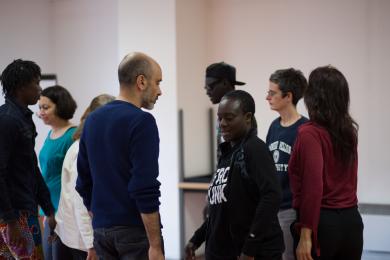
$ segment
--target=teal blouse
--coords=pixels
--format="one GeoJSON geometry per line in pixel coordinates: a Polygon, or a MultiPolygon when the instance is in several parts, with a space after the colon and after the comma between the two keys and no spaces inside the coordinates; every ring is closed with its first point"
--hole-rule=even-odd
{"type": "MultiPolygon", "coordinates": [[[[60,197],[61,187],[61,176],[63,161],[66,153],[70,146],[72,145],[73,141],[72,137],[77,127],[71,127],[60,137],[55,139],[51,139],[50,136],[52,131],[50,130],[42,148],[39,154],[39,160],[41,172],[44,180],[50,192],[51,200],[56,212],[58,207],[60,197]]],[[[42,210],[40,210],[40,215],[44,215],[42,210]]]]}

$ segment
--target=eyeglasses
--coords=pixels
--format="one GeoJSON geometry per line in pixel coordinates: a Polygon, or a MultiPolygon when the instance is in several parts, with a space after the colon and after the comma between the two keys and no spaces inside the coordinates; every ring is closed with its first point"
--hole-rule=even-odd
{"type": "Polygon", "coordinates": [[[270,90],[267,92],[267,96],[272,97],[276,95],[277,93],[278,95],[278,92],[270,90]]]}
{"type": "Polygon", "coordinates": [[[221,81],[221,79],[216,79],[218,80],[212,81],[211,84],[209,80],[209,83],[206,79],[205,88],[207,90],[212,90],[215,86],[215,85],[221,81]]]}

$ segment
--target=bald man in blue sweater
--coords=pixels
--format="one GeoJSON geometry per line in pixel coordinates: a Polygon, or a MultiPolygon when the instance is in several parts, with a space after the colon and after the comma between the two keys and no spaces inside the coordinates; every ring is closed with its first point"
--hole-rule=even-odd
{"type": "Polygon", "coordinates": [[[161,93],[160,86],[162,79],[161,69],[157,62],[150,57],[142,53],[131,53],[126,56],[119,65],[118,72],[120,87],[120,93],[116,100],[91,113],[86,120],[80,144],[77,167],[79,173],[76,186],[87,208],[91,212],[94,231],[94,245],[100,259],[164,259],[161,225],[159,211],[160,183],[157,179],[159,172],[158,164],[159,148],[159,136],[155,118],[140,108],[152,109],[161,93]]]}

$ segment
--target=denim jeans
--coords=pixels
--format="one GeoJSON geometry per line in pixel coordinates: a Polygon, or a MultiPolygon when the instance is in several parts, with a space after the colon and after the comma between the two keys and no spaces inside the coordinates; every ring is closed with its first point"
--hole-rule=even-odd
{"type": "Polygon", "coordinates": [[[44,231],[42,245],[43,245],[44,259],[47,260],[67,260],[72,259],[71,249],[62,243],[62,242],[59,237],[54,241],[49,243],[48,239],[50,235],[50,229],[47,218],[44,222],[44,231]]]}
{"type": "Polygon", "coordinates": [[[113,259],[128,260],[147,260],[148,256],[149,244],[146,232],[143,227],[116,226],[109,228],[98,228],[94,229],[94,247],[100,259],[109,260],[113,259]]]}

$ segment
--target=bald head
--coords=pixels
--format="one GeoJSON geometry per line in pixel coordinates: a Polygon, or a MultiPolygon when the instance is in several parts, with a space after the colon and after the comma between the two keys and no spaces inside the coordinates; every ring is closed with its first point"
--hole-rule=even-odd
{"type": "Polygon", "coordinates": [[[137,76],[143,75],[147,78],[151,78],[153,73],[154,66],[159,66],[156,61],[147,55],[143,53],[139,52],[133,52],[125,56],[121,62],[118,68],[118,75],[119,81],[121,85],[134,85],[136,82],[137,76]]]}

